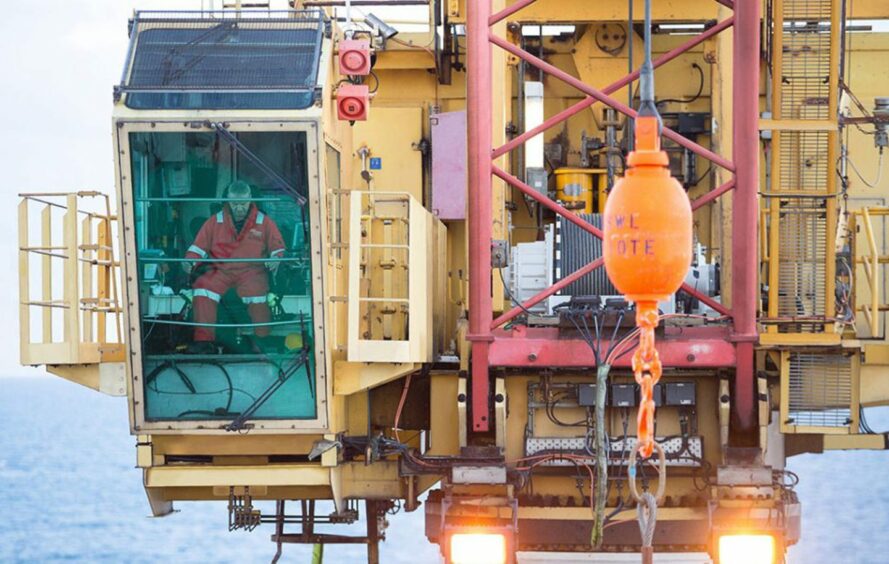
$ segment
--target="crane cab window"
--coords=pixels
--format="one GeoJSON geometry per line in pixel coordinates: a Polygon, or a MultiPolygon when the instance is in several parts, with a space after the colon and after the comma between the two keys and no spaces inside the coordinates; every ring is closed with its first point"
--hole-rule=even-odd
{"type": "Polygon", "coordinates": [[[231,430],[240,430],[256,419],[313,419],[316,415],[312,286],[306,133],[297,131],[236,133],[221,129],[215,131],[130,133],[141,338],[144,405],[146,421],[219,420],[231,430]]]}

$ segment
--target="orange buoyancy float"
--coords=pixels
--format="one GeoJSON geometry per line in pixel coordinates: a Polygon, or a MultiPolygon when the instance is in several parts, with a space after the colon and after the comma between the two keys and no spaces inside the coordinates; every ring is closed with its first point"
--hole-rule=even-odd
{"type": "Polygon", "coordinates": [[[628,156],[628,172],[614,186],[606,201],[604,216],[604,262],[609,278],[617,289],[630,300],[637,303],[663,301],[678,290],[685,278],[691,263],[693,239],[692,212],[688,197],[679,182],[670,176],[668,155],[660,149],[659,132],[659,119],[655,117],[639,117],[636,122],[637,149],[628,156]]]}

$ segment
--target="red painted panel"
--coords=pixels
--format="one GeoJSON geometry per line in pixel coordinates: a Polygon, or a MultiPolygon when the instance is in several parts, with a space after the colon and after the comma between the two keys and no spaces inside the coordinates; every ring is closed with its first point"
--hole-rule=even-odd
{"type": "MultiPolygon", "coordinates": [[[[490,344],[489,359],[491,366],[510,367],[569,368],[590,367],[595,365],[593,354],[586,342],[578,338],[559,338],[559,330],[555,328],[529,328],[521,327],[512,331],[496,330],[494,341],[490,344]]],[[[664,336],[657,339],[656,345],[665,368],[707,368],[734,367],[736,360],[734,344],[729,341],[730,335],[728,327],[689,327],[683,328],[669,327],[664,336]]],[[[614,363],[615,367],[629,367],[632,354],[627,354],[614,363]]],[[[608,350],[608,342],[603,339],[602,350],[608,350]]]]}

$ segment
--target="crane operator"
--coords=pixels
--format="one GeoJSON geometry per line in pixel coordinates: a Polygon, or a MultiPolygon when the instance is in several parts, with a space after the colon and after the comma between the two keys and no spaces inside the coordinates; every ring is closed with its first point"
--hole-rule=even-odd
{"type": "MultiPolygon", "coordinates": [[[[234,181],[227,187],[225,194],[228,201],[222,210],[207,219],[184,257],[210,266],[207,272],[200,275],[193,284],[194,321],[199,324],[194,331],[194,342],[188,351],[200,354],[215,353],[214,339],[218,305],[222,297],[231,287],[245,304],[254,325],[271,321],[271,313],[267,300],[269,289],[267,269],[274,274],[278,266],[278,261],[226,262],[212,263],[212,259],[278,259],[285,253],[285,246],[282,236],[275,222],[257,208],[251,200],[251,186],[244,181],[234,181]]],[[[256,336],[262,340],[269,336],[269,326],[260,325],[254,328],[256,336]]],[[[195,266],[193,262],[183,262],[185,271],[190,274],[195,266]]]]}

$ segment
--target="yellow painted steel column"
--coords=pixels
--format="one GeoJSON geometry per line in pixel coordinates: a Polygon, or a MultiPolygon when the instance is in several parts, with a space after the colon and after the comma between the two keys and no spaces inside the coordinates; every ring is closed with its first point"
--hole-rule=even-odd
{"type": "Polygon", "coordinates": [[[68,349],[68,362],[76,362],[79,355],[80,335],[78,259],[79,254],[78,243],[78,224],[77,219],[78,203],[76,194],[68,194],[67,199],[67,208],[63,222],[63,231],[65,252],[67,256],[64,267],[63,300],[66,306],[64,317],[64,339],[68,349]]]}
{"type": "Polygon", "coordinates": [[[25,365],[30,364],[30,307],[28,303],[30,299],[29,276],[29,252],[23,249],[27,248],[29,244],[28,233],[29,235],[28,200],[23,198],[18,207],[19,251],[19,314],[20,336],[20,362],[25,365]]]}
{"type": "MultiPolygon", "coordinates": [[[[52,262],[53,258],[48,254],[41,256],[41,269],[42,301],[48,304],[52,301],[52,262]]],[[[52,245],[52,207],[46,204],[41,213],[41,246],[48,250],[52,245]]],[[[52,343],[52,308],[47,305],[42,308],[42,343],[52,343]]]]}
{"type": "MultiPolygon", "coordinates": [[[[768,317],[777,318],[779,309],[780,221],[780,201],[776,196],[768,199],[769,210],[768,251],[768,317]]],[[[783,54],[784,0],[774,0],[772,6],[772,75],[771,79],[772,89],[772,118],[780,121],[783,117],[781,102],[783,89],[782,74],[783,54]]],[[[770,193],[779,192],[778,182],[780,182],[781,142],[782,130],[773,130],[771,148],[772,149],[770,170],[771,184],[768,188],[770,193]]],[[[778,331],[777,325],[769,325],[766,332],[773,333],[778,331]]]]}

